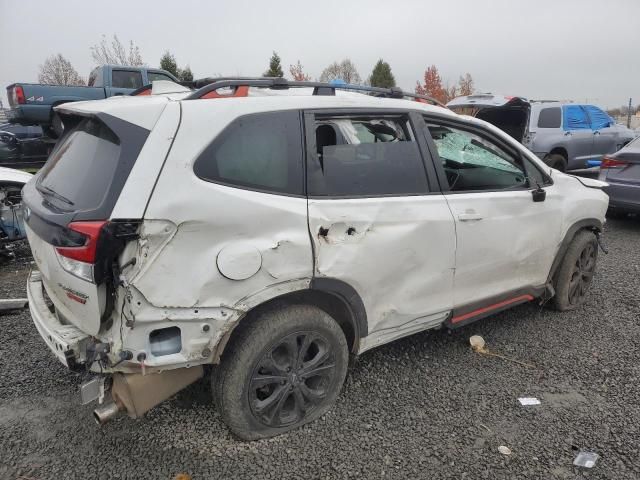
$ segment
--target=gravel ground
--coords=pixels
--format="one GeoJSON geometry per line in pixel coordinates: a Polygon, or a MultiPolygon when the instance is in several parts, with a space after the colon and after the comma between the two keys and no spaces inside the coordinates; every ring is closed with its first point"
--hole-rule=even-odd
{"type": "MultiPolygon", "coordinates": [[[[122,417],[99,429],[91,419],[92,407],[79,405],[78,386],[82,378],[63,369],[40,339],[26,311],[0,316],[0,478],[23,480],[93,478],[172,479],[183,471],[195,479],[228,478],[409,478],[528,479],[579,478],[640,479],[640,354],[637,347],[640,334],[640,220],[611,220],[607,225],[608,256],[601,255],[598,272],[586,304],[578,311],[562,314],[527,304],[450,333],[441,331],[419,334],[364,354],[350,371],[337,405],[323,418],[295,432],[268,440],[245,444],[231,437],[210,402],[210,386],[202,380],[137,420],[122,417]],[[537,367],[533,369],[508,361],[471,352],[468,341],[472,334],[482,334],[491,350],[537,367]],[[579,450],[595,451],[601,456],[593,470],[581,470],[571,465],[579,450]],[[543,404],[523,408],[516,399],[522,396],[537,396],[543,404]],[[513,453],[507,457],[497,451],[500,445],[508,446],[513,453]]],[[[23,295],[28,258],[0,266],[0,298],[23,295]]]]}

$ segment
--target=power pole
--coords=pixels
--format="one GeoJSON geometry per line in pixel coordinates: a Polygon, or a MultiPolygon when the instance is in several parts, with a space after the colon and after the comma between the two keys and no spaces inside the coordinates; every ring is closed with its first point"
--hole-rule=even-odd
{"type": "Polygon", "coordinates": [[[628,108],[627,123],[627,128],[630,128],[631,118],[632,99],[633,98],[629,98],[628,108]]]}

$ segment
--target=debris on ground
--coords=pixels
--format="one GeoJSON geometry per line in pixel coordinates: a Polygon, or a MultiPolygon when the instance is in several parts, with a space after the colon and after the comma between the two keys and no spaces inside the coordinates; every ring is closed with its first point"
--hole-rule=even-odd
{"type": "Polygon", "coordinates": [[[586,468],[593,468],[598,460],[599,456],[597,453],[591,452],[587,452],[583,451],[578,454],[574,460],[573,465],[586,468]]]}
{"type": "Polygon", "coordinates": [[[534,365],[523,362],[492,352],[486,347],[486,343],[482,336],[474,335],[470,337],[469,341],[474,352],[503,359],[529,368],[536,368],[534,365]]]}
{"type": "Polygon", "coordinates": [[[518,398],[518,399],[522,406],[539,405],[541,404],[540,400],[534,397],[520,397],[522,398],[518,398]]]}
{"type": "Polygon", "coordinates": [[[9,311],[20,310],[26,308],[28,304],[28,300],[25,298],[16,298],[14,299],[0,299],[0,312],[9,311]]]}
{"type": "Polygon", "coordinates": [[[510,448],[506,446],[502,445],[498,447],[498,450],[501,454],[506,455],[511,455],[512,452],[510,448]]]}

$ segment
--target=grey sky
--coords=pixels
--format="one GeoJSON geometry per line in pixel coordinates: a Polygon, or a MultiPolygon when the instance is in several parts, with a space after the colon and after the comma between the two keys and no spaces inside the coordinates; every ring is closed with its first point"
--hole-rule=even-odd
{"type": "Polygon", "coordinates": [[[435,63],[444,79],[455,83],[461,73],[471,73],[479,90],[536,98],[575,99],[610,107],[624,105],[630,96],[640,104],[640,64],[636,50],[640,45],[640,0],[468,0],[424,1],[332,0],[260,2],[243,0],[202,2],[187,0],[177,2],[104,0],[99,2],[76,1],[0,0],[0,90],[6,106],[5,86],[16,81],[37,82],[38,67],[50,54],[63,53],[85,79],[93,65],[89,49],[103,35],[117,34],[123,43],[132,40],[140,47],[144,61],[156,67],[164,50],[169,49],[176,57],[180,66],[189,64],[196,78],[214,74],[235,75],[259,75],[266,70],[272,50],[279,52],[286,74],[289,65],[300,59],[306,72],[316,78],[329,63],[349,56],[365,79],[380,56],[389,63],[400,87],[412,90],[428,65],[435,63]]]}

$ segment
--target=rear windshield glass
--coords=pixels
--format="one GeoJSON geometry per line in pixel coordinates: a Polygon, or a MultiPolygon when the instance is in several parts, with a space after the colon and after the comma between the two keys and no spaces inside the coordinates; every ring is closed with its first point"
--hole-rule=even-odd
{"type": "Polygon", "coordinates": [[[561,111],[560,107],[552,107],[550,108],[543,108],[540,112],[537,126],[540,128],[560,128],[561,124],[561,111]]]}
{"type": "Polygon", "coordinates": [[[115,173],[120,155],[120,142],[116,135],[102,123],[93,119],[85,119],[63,139],[51,155],[41,173],[38,188],[51,202],[65,209],[78,211],[95,209],[101,205],[109,189],[115,173]]]}

